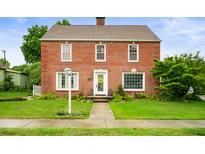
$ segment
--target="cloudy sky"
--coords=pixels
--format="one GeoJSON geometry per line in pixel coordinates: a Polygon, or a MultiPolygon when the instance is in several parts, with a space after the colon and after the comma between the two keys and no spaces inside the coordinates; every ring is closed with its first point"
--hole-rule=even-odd
{"type": "MultiPolygon", "coordinates": [[[[201,51],[201,55],[205,57],[205,18],[144,18],[111,18],[106,17],[106,25],[148,25],[158,36],[162,40],[161,47],[161,57],[162,59],[167,56],[175,55],[175,54],[192,52],[201,51]]],[[[7,58],[10,62],[12,66],[21,64],[25,63],[23,56],[21,52],[20,47],[22,44],[22,36],[27,33],[27,28],[28,28],[35,24],[40,25],[48,25],[50,28],[57,20],[61,20],[63,18],[0,18],[0,50],[7,50],[7,58]]],[[[68,19],[72,25],[95,25],[95,18],[93,17],[85,18],[73,17],[68,19]]],[[[0,58],[3,58],[3,53],[0,51],[0,58]]]]}

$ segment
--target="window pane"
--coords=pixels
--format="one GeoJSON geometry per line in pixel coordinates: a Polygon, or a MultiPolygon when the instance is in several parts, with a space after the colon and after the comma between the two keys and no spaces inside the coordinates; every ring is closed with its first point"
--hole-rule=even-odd
{"type": "Polygon", "coordinates": [[[72,73],[71,82],[71,88],[73,89],[77,89],[77,73],[72,73]]]}
{"type": "Polygon", "coordinates": [[[104,60],[105,59],[105,55],[103,54],[105,54],[104,49],[105,51],[104,46],[105,45],[97,45],[97,60],[104,60]]]}
{"type": "Polygon", "coordinates": [[[58,73],[58,88],[61,89],[62,87],[62,74],[58,73]]]}
{"type": "Polygon", "coordinates": [[[135,45],[130,45],[129,50],[129,60],[137,60],[137,46],[135,45]]]}
{"type": "Polygon", "coordinates": [[[68,44],[64,44],[62,50],[63,50],[62,53],[62,57],[63,55],[62,59],[65,60],[70,60],[70,45],[68,44]]]}
{"type": "Polygon", "coordinates": [[[142,89],[143,87],[143,74],[124,74],[124,89],[142,89]]]}

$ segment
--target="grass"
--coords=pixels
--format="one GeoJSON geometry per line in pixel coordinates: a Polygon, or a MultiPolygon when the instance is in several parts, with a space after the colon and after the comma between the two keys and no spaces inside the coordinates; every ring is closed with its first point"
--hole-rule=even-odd
{"type": "Polygon", "coordinates": [[[1,90],[0,95],[0,99],[5,99],[17,97],[24,97],[29,95],[30,94],[26,91],[17,91],[11,92],[13,91],[3,92],[1,90]]]}
{"type": "Polygon", "coordinates": [[[0,135],[3,136],[205,136],[205,128],[111,128],[101,128],[97,129],[77,128],[0,128],[0,135]]]}
{"type": "Polygon", "coordinates": [[[57,99],[55,100],[40,100],[20,101],[14,101],[4,102],[0,102],[0,119],[66,119],[71,119],[78,118],[83,119],[88,118],[92,105],[92,103],[83,103],[76,101],[72,101],[72,112],[81,112],[85,114],[78,116],[60,116],[56,115],[57,112],[63,110],[67,111],[68,107],[68,105],[67,100],[63,99],[57,99]]]}
{"type": "Polygon", "coordinates": [[[110,103],[110,105],[114,114],[115,118],[120,119],[205,119],[205,102],[199,101],[176,102],[171,102],[153,101],[149,100],[139,99],[140,100],[135,100],[131,102],[125,103],[110,103]]]}

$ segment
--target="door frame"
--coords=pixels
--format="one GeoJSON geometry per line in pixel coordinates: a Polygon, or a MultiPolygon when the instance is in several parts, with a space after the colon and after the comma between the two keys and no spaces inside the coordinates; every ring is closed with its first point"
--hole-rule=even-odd
{"type": "Polygon", "coordinates": [[[106,69],[94,69],[93,74],[93,95],[95,96],[97,91],[96,88],[97,81],[96,83],[97,79],[97,73],[105,73],[105,79],[104,77],[105,81],[103,82],[105,82],[104,86],[105,84],[104,90],[105,88],[105,95],[108,96],[108,70],[106,69]]]}

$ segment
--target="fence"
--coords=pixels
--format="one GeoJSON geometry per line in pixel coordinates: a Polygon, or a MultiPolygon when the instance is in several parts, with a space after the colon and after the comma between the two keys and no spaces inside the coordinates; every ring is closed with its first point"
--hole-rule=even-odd
{"type": "Polygon", "coordinates": [[[41,86],[37,85],[33,85],[33,95],[36,96],[40,96],[41,94],[41,86]]]}

